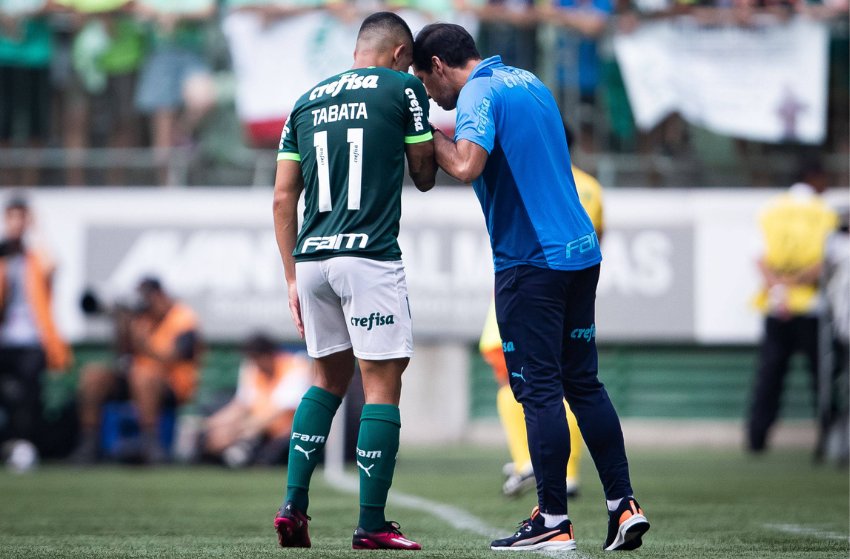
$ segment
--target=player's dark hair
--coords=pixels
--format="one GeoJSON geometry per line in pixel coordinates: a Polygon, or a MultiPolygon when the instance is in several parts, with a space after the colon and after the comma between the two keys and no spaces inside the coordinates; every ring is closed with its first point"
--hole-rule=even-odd
{"type": "Polygon", "coordinates": [[[277,344],[268,336],[264,333],[258,332],[251,335],[242,345],[242,352],[248,355],[266,355],[276,353],[278,349],[277,344]]]}
{"type": "Polygon", "coordinates": [[[385,11],[374,13],[367,17],[363,22],[358,33],[358,40],[364,36],[372,33],[395,37],[398,39],[402,39],[412,45],[413,43],[413,35],[408,25],[401,17],[394,13],[385,11]]]}
{"type": "Polygon", "coordinates": [[[14,210],[29,211],[29,202],[23,195],[19,194],[13,194],[6,202],[5,207],[5,211],[8,212],[14,210]]]}
{"type": "Polygon", "coordinates": [[[161,281],[157,278],[152,276],[148,276],[141,279],[138,285],[138,290],[142,293],[146,294],[159,293],[165,293],[161,281]]]}
{"type": "Polygon", "coordinates": [[[432,57],[436,56],[448,66],[454,68],[463,67],[469,60],[476,60],[481,58],[473,38],[466,29],[456,24],[440,23],[434,23],[426,26],[418,33],[414,42],[413,55],[413,65],[417,70],[428,72],[432,71],[432,57]]]}

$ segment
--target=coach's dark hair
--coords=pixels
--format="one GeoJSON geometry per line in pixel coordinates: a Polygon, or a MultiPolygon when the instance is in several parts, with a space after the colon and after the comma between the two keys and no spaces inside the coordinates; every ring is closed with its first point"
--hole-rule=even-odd
{"type": "Polygon", "coordinates": [[[470,60],[481,58],[473,38],[466,29],[456,24],[440,23],[434,23],[426,26],[418,33],[414,43],[413,56],[414,67],[418,70],[429,72],[432,70],[432,57],[435,56],[442,60],[448,67],[457,68],[463,66],[470,60]]]}
{"type": "Polygon", "coordinates": [[[399,16],[394,13],[385,11],[374,13],[367,17],[363,22],[358,33],[358,39],[373,33],[391,36],[406,40],[412,45],[413,43],[413,35],[407,23],[399,16]]]}

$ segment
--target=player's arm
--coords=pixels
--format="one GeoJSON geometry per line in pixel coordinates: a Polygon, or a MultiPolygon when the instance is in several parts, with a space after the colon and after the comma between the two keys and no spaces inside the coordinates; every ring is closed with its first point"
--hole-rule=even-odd
{"type": "Polygon", "coordinates": [[[795,285],[814,285],[818,284],[823,274],[823,262],[818,262],[816,264],[806,267],[791,274],[789,274],[789,282],[795,285]]]}
{"type": "Polygon", "coordinates": [[[303,189],[303,179],[299,161],[291,159],[282,159],[278,160],[274,191],[273,208],[275,235],[283,263],[288,289],[290,311],[298,333],[303,339],[304,329],[301,314],[300,305],[297,294],[294,252],[296,241],[298,224],[297,213],[297,206],[300,195],[303,189]]]}
{"type": "Polygon", "coordinates": [[[434,141],[419,142],[421,143],[406,144],[405,149],[408,165],[409,174],[417,189],[423,192],[430,190],[435,184],[435,179],[437,168],[437,164],[435,160],[434,141]]]}
{"type": "Polygon", "coordinates": [[[489,154],[483,147],[472,141],[462,139],[456,143],[439,130],[434,133],[434,145],[437,164],[449,175],[464,183],[471,183],[482,174],[489,154]]]}
{"type": "Polygon", "coordinates": [[[437,169],[437,165],[434,157],[434,148],[433,135],[428,123],[429,113],[429,98],[422,82],[413,75],[405,74],[406,79],[404,92],[402,96],[406,105],[405,113],[407,117],[405,125],[405,150],[408,166],[408,172],[418,190],[425,192],[434,187],[437,169]]]}
{"type": "Polygon", "coordinates": [[[201,348],[200,337],[196,330],[186,330],[175,337],[173,346],[170,350],[163,352],[154,351],[150,344],[150,330],[148,325],[139,321],[135,321],[135,337],[134,346],[136,354],[145,356],[157,362],[161,367],[168,368],[181,362],[190,361],[196,361],[199,357],[201,348]]]}

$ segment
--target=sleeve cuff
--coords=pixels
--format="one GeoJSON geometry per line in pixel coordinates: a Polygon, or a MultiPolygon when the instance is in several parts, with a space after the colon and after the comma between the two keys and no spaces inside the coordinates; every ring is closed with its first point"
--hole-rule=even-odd
{"type": "Polygon", "coordinates": [[[277,161],[288,160],[299,162],[301,161],[301,157],[299,153],[285,152],[280,152],[277,157],[277,161]]]}
{"type": "Polygon", "coordinates": [[[433,135],[431,131],[429,131],[423,134],[414,136],[406,136],[404,140],[405,144],[412,144],[425,142],[433,139],[433,135]]]}
{"type": "Polygon", "coordinates": [[[491,146],[486,145],[486,141],[482,138],[475,136],[468,137],[466,136],[456,136],[454,141],[457,143],[462,140],[466,140],[479,146],[486,151],[488,155],[491,154],[493,148],[492,144],[491,146]]]}

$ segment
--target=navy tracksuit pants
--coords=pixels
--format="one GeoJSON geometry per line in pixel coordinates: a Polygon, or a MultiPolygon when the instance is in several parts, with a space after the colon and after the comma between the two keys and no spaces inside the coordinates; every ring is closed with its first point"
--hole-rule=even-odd
{"type": "Polygon", "coordinates": [[[580,271],[562,271],[526,266],[513,267],[496,273],[496,313],[509,373],[510,385],[517,400],[524,406],[530,454],[537,482],[538,502],[542,513],[567,514],[565,471],[570,451],[569,432],[562,401],[566,399],[577,418],[579,426],[599,474],[607,500],[632,495],[622,432],[619,419],[604,387],[597,377],[598,369],[595,322],[595,299],[600,267],[596,265],[580,271]]]}

